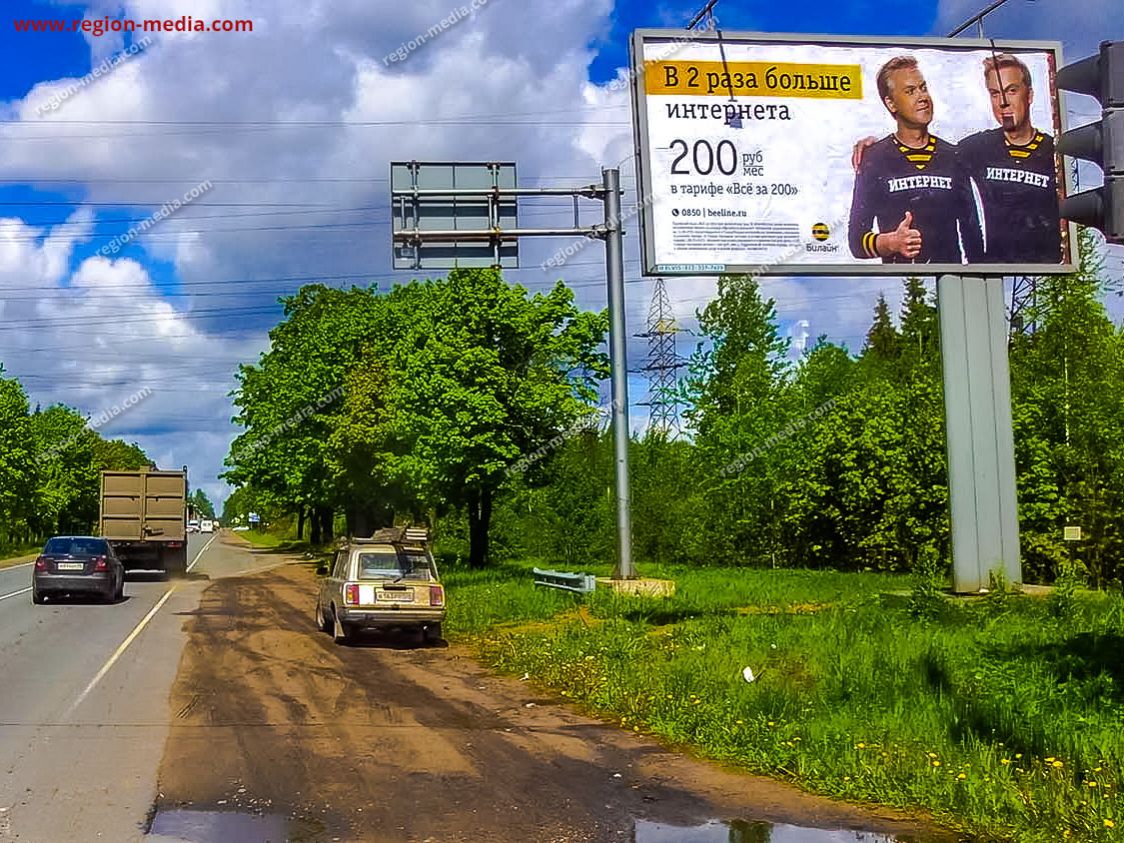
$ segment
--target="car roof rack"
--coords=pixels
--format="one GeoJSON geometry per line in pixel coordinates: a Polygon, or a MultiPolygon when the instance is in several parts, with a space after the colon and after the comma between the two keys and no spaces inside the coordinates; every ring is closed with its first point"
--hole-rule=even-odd
{"type": "Polygon", "coordinates": [[[354,544],[375,543],[426,544],[429,540],[429,532],[427,527],[417,527],[400,526],[384,528],[377,530],[369,537],[353,537],[346,540],[354,544]]]}

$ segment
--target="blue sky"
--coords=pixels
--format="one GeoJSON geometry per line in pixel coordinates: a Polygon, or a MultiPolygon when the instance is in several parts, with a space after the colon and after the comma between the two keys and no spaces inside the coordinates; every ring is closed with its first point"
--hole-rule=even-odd
{"type": "MultiPolygon", "coordinates": [[[[606,86],[627,62],[629,33],[637,27],[682,27],[703,1],[495,0],[397,62],[387,58],[448,15],[460,0],[332,0],[318,16],[297,0],[94,0],[84,3],[8,0],[0,24],[0,289],[0,362],[24,383],[34,403],[63,402],[93,416],[143,389],[152,392],[101,432],[137,441],[164,466],[191,465],[194,483],[218,499],[226,493],[218,475],[235,428],[230,424],[233,371],[266,347],[266,332],[281,314],[275,299],[318,277],[332,284],[390,284],[412,276],[390,270],[386,174],[391,159],[516,159],[524,184],[576,184],[598,179],[599,167],[620,162],[626,202],[635,201],[629,97],[606,86]],[[57,111],[42,116],[35,109],[127,44],[75,34],[19,34],[12,19],[84,16],[250,17],[256,31],[243,35],[161,36],[140,55],[70,96],[57,111]],[[206,179],[214,183],[205,193],[112,256],[97,257],[99,248],[206,179]],[[425,121],[467,118],[445,127],[425,121]]],[[[981,0],[767,3],[720,0],[715,11],[722,30],[918,36],[944,32],[982,4],[981,0]]],[[[897,279],[774,279],[764,287],[777,301],[783,329],[859,346],[879,291],[896,304],[901,290],[897,279]]],[[[1063,0],[1012,0],[988,21],[994,37],[1061,39],[1069,60],[1093,51],[1120,0],[1086,0],[1080,16],[1063,0]]],[[[539,291],[561,277],[574,286],[581,306],[604,308],[603,252],[596,244],[550,273],[539,266],[562,243],[539,241],[523,246],[522,269],[509,276],[539,291]]],[[[642,332],[652,285],[640,276],[635,225],[625,227],[629,334],[642,332]]],[[[714,292],[709,279],[679,279],[668,285],[672,301],[685,328],[714,292]]],[[[566,222],[569,209],[528,202],[526,220],[566,222]]],[[[635,425],[643,425],[646,383],[638,374],[629,379],[635,425]]],[[[628,350],[633,371],[644,365],[645,341],[632,336],[628,350]]],[[[688,355],[692,344],[685,334],[678,351],[688,355]]]]}
{"type": "MultiPolygon", "coordinates": [[[[749,3],[736,0],[721,0],[712,10],[720,29],[734,31],[797,32],[838,34],[928,35],[937,16],[937,3],[933,0],[888,0],[876,3],[866,0],[850,3],[829,2],[825,0],[797,3],[749,3]],[[872,29],[871,20],[880,20],[877,29],[872,29]]],[[[617,68],[628,64],[628,38],[635,28],[682,28],[705,6],[704,2],[674,3],[651,3],[640,0],[624,0],[615,3],[610,34],[603,40],[595,43],[598,53],[590,67],[590,78],[597,83],[615,78],[617,68]]]]}

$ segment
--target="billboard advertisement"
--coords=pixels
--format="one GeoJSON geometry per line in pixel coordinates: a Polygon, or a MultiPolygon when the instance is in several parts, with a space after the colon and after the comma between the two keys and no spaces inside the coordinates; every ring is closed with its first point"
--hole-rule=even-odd
{"type": "Polygon", "coordinates": [[[733,273],[823,275],[1047,274],[1074,271],[1075,227],[1059,218],[1060,199],[1069,191],[1067,173],[1053,143],[1063,129],[1055,73],[1060,64],[1060,45],[1052,42],[1008,42],[637,30],[632,43],[634,115],[637,143],[644,274],[654,275],[733,273]]]}

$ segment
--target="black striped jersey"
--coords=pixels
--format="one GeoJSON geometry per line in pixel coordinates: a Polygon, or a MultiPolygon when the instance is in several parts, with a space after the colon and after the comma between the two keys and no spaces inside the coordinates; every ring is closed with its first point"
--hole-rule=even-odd
{"type": "Polygon", "coordinates": [[[955,146],[931,135],[925,148],[906,147],[891,135],[866,148],[855,182],[849,222],[849,245],[856,258],[876,258],[875,239],[877,233],[888,233],[897,228],[907,211],[912,212],[912,227],[921,232],[922,244],[918,256],[911,260],[896,254],[883,258],[883,263],[962,263],[964,258],[974,263],[982,259],[982,241],[976,207],[968,175],[961,164],[955,146]]]}
{"type": "Polygon", "coordinates": [[[982,201],[985,233],[985,261],[992,263],[1034,262],[1039,263],[1060,263],[1062,259],[1057,173],[1053,137],[1038,130],[1026,145],[1020,146],[1009,143],[1001,127],[973,134],[961,141],[957,148],[963,164],[976,184],[982,201]]]}

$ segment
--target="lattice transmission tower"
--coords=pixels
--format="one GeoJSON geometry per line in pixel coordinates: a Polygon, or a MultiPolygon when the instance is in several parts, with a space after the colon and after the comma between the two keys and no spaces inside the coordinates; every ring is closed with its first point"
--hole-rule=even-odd
{"type": "Polygon", "coordinates": [[[649,400],[640,404],[650,408],[650,429],[663,434],[668,439],[676,438],[681,432],[679,409],[681,402],[678,386],[678,371],[683,365],[677,353],[676,336],[679,331],[668,296],[664,279],[660,278],[656,280],[647,321],[647,332],[636,335],[648,339],[648,363],[643,369],[649,377],[649,400]]]}

